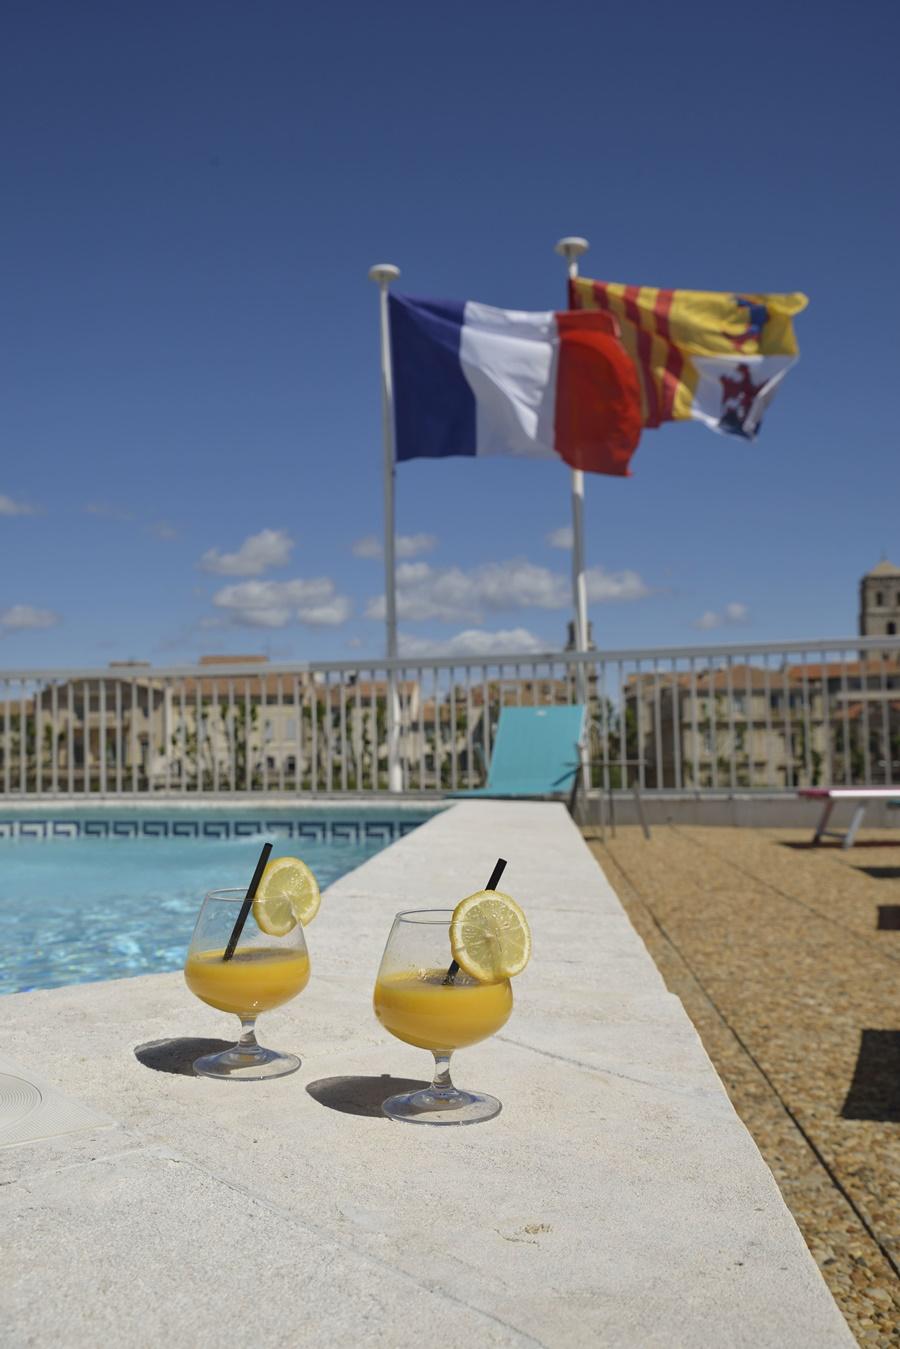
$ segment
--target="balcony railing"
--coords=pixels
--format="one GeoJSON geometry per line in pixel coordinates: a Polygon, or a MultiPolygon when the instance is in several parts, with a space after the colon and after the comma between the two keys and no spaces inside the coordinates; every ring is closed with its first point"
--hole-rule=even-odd
{"type": "Polygon", "coordinates": [[[431,796],[484,784],[502,707],[586,701],[589,711],[585,754],[593,787],[624,791],[636,779],[647,793],[790,792],[801,786],[828,784],[864,785],[900,783],[900,637],[879,637],[631,650],[389,662],[207,665],[158,669],[147,666],[0,672],[0,794],[6,798],[132,796],[340,795],[395,790],[431,796]]]}

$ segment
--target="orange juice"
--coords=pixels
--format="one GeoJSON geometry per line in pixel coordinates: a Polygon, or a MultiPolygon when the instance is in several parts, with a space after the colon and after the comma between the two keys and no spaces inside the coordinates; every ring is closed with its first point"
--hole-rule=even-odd
{"type": "Polygon", "coordinates": [[[214,1008],[248,1018],[283,1004],[297,995],[305,988],[310,976],[310,964],[308,954],[299,951],[260,947],[239,951],[227,962],[223,960],[224,949],[189,954],[184,972],[187,985],[198,998],[214,1008]]]}
{"type": "Polygon", "coordinates": [[[376,1016],[389,1032],[405,1042],[438,1053],[447,1053],[489,1037],[504,1025],[512,1011],[512,995],[509,980],[491,984],[475,983],[460,972],[451,986],[443,983],[447,970],[411,971],[382,975],[376,982],[373,1001],[376,1016]]]}

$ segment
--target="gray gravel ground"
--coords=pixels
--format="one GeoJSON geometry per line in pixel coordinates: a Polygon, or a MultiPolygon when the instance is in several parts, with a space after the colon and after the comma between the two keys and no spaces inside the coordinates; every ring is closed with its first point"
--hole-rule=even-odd
{"type": "Polygon", "coordinates": [[[900,839],[895,831],[866,830],[849,853],[832,844],[809,849],[810,831],[669,827],[656,828],[648,843],[637,828],[621,828],[603,843],[597,830],[587,829],[587,838],[672,991],[681,998],[736,1107],[770,1167],[837,1302],[861,1345],[879,1348],[900,1345],[900,839]]]}

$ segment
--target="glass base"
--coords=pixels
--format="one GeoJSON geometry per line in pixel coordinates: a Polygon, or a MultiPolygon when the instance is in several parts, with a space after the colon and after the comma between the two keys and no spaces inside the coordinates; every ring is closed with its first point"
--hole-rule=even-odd
{"type": "Polygon", "coordinates": [[[302,1061],[294,1055],[276,1051],[259,1046],[245,1047],[238,1044],[220,1053],[204,1056],[194,1061],[193,1068],[197,1075],[222,1079],[250,1081],[280,1077],[298,1071],[302,1061]]]}
{"type": "Polygon", "coordinates": [[[462,1125],[483,1122],[493,1118],[500,1113],[502,1106],[499,1100],[487,1094],[460,1090],[455,1088],[443,1089],[431,1086],[415,1092],[398,1095],[386,1099],[382,1104],[383,1113],[392,1119],[404,1122],[435,1125],[462,1125]]]}

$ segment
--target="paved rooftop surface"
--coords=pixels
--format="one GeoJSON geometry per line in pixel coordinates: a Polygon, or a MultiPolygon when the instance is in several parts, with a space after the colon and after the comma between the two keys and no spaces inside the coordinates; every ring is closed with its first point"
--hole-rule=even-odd
{"type": "Polygon", "coordinates": [[[809,847],[814,811],[807,831],[676,827],[655,828],[648,844],[638,829],[622,829],[602,847],[597,830],[587,835],[670,988],[682,998],[738,1110],[762,1150],[848,1322],[862,1345],[885,1346],[900,1344],[900,842],[897,831],[864,831],[856,847],[846,852],[830,842],[812,851],[809,847]]]}
{"type": "Polygon", "coordinates": [[[314,977],[299,1001],[260,1019],[261,1040],[302,1054],[301,1072],[270,1083],[220,1083],[191,1075],[192,1058],[233,1030],[231,1021],[192,999],[178,973],[9,996],[0,1027],[0,1050],[119,1125],[0,1150],[0,1201],[7,1240],[0,1292],[0,1340],[6,1345],[334,1345],[358,1342],[397,1349],[432,1341],[483,1345],[785,1347],[847,1346],[851,1337],[758,1150],[737,1117],[678,999],[671,994],[590,852],[560,805],[485,803],[458,804],[331,887],[309,935],[314,977]],[[499,1094],[505,1110],[491,1123],[459,1130],[397,1125],[380,1115],[380,1101],[404,1080],[425,1078],[429,1056],[388,1037],[371,1015],[371,988],[392,916],[397,909],[450,902],[483,884],[498,854],[510,859],[504,882],[530,912],[536,956],[517,984],[514,1016],[500,1035],[457,1056],[455,1079],[499,1094]]]}

